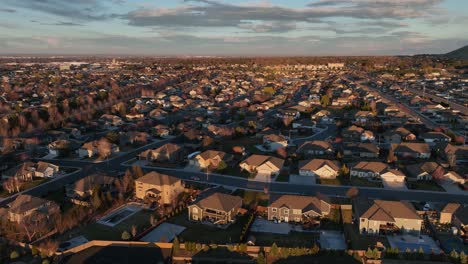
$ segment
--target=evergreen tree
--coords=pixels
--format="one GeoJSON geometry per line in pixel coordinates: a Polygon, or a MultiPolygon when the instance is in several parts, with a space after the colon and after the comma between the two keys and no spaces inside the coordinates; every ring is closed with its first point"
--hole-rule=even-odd
{"type": "Polygon", "coordinates": [[[256,262],[258,264],[265,264],[267,263],[266,260],[265,256],[263,252],[260,252],[258,255],[256,262]]]}
{"type": "Polygon", "coordinates": [[[121,235],[122,240],[126,240],[124,241],[130,240],[131,236],[129,232],[128,231],[124,231],[121,235]]]}
{"type": "Polygon", "coordinates": [[[270,249],[270,250],[269,254],[273,257],[277,257],[278,255],[278,246],[275,244],[277,243],[273,243],[270,249]]]}
{"type": "Polygon", "coordinates": [[[172,248],[174,253],[177,253],[179,251],[180,247],[180,243],[178,238],[176,236],[173,240],[172,248]]]}
{"type": "Polygon", "coordinates": [[[465,254],[463,250],[459,255],[459,258],[460,264],[466,264],[468,263],[468,259],[466,254],[465,254]]]}

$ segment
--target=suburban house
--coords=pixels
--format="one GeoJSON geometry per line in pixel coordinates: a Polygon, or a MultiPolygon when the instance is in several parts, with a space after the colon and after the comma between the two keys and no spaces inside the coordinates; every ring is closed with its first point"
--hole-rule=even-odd
{"type": "Polygon", "coordinates": [[[360,123],[365,123],[369,121],[375,117],[375,114],[370,111],[358,111],[355,115],[355,122],[360,123]]]}
{"type": "Polygon", "coordinates": [[[345,141],[354,142],[360,141],[361,137],[361,136],[364,132],[364,129],[360,127],[353,125],[343,130],[342,131],[342,135],[345,141]]]}
{"type": "Polygon", "coordinates": [[[405,184],[406,175],[402,172],[399,170],[394,169],[390,169],[380,175],[380,177],[385,185],[389,187],[403,187],[405,184]]]}
{"type": "Polygon", "coordinates": [[[299,175],[304,176],[316,176],[322,179],[335,179],[339,174],[340,170],[340,166],[337,161],[328,160],[324,159],[315,159],[311,160],[304,160],[299,162],[299,175]]]}
{"type": "Polygon", "coordinates": [[[71,145],[70,141],[65,139],[58,139],[48,144],[48,149],[49,153],[55,156],[59,156],[65,154],[71,148],[70,144],[71,145]]]}
{"type": "Polygon", "coordinates": [[[391,147],[395,155],[399,158],[411,158],[426,159],[430,158],[431,154],[430,146],[426,143],[417,143],[403,142],[399,144],[392,144],[392,146],[391,147]]]}
{"type": "Polygon", "coordinates": [[[281,135],[272,134],[268,134],[268,135],[263,136],[263,145],[265,148],[266,149],[270,151],[275,151],[280,148],[284,148],[288,146],[288,140],[285,136],[281,135]]]}
{"type": "Polygon", "coordinates": [[[464,162],[468,162],[468,145],[464,146],[458,146],[447,143],[441,143],[440,147],[437,149],[439,149],[439,153],[445,160],[449,162],[449,164],[456,164],[464,162]]]}
{"type": "Polygon", "coordinates": [[[387,171],[388,167],[388,165],[382,162],[370,161],[362,161],[351,167],[350,172],[350,176],[354,177],[369,178],[380,178],[381,174],[387,171]]]}
{"type": "Polygon", "coordinates": [[[181,180],[178,178],[164,174],[152,171],[139,178],[135,180],[135,194],[136,198],[144,200],[146,198],[154,199],[158,200],[161,204],[171,204],[176,198],[177,200],[178,195],[184,191],[184,186],[181,180]]]}
{"type": "Polygon", "coordinates": [[[452,224],[454,219],[454,215],[456,212],[461,206],[460,204],[456,203],[449,203],[444,206],[444,208],[440,211],[439,222],[439,223],[444,224],[452,224]]]}
{"type": "Polygon", "coordinates": [[[441,132],[426,132],[428,133],[424,133],[419,136],[425,143],[433,144],[441,142],[450,142],[451,140],[451,138],[445,134],[441,132]]]}
{"type": "Polygon", "coordinates": [[[217,168],[221,161],[225,162],[226,164],[231,161],[232,161],[233,157],[233,156],[227,153],[222,151],[211,150],[207,150],[197,155],[192,159],[190,160],[190,164],[197,167],[201,169],[210,168],[217,168]]]}
{"type": "Polygon", "coordinates": [[[445,173],[445,171],[443,167],[436,162],[421,162],[423,163],[419,163],[406,166],[406,169],[410,177],[417,180],[431,180],[433,177],[438,178],[436,177],[441,178],[445,173]],[[436,174],[440,174],[441,175],[436,175],[436,174]]]}
{"type": "Polygon", "coordinates": [[[439,218],[440,223],[451,224],[457,227],[460,231],[462,236],[467,237],[468,233],[468,207],[457,203],[448,203],[443,209],[440,214],[440,220],[439,218]]]}
{"type": "Polygon", "coordinates": [[[379,234],[383,232],[391,231],[389,232],[399,231],[419,234],[422,226],[423,220],[418,214],[416,210],[409,202],[403,201],[393,201],[375,200],[373,201],[357,201],[354,207],[356,211],[356,215],[359,216],[359,229],[361,234],[379,234]]]}
{"type": "Polygon", "coordinates": [[[123,124],[123,121],[121,117],[115,115],[105,114],[99,118],[99,121],[103,123],[104,126],[109,128],[112,127],[119,126],[123,124]]]}
{"type": "Polygon", "coordinates": [[[47,200],[37,197],[25,194],[20,194],[15,200],[8,204],[8,220],[12,222],[22,222],[26,217],[30,217],[33,219],[47,218],[61,211],[59,205],[52,201],[47,200]]]}
{"type": "Polygon", "coordinates": [[[240,163],[239,165],[241,169],[246,171],[250,173],[256,173],[259,175],[268,175],[266,176],[278,175],[283,167],[284,161],[283,159],[278,158],[270,156],[264,155],[253,154],[245,160],[240,163]]]}
{"type": "Polygon", "coordinates": [[[228,224],[235,221],[235,217],[236,217],[242,205],[242,198],[238,196],[235,196],[217,192],[196,202],[188,206],[188,216],[189,220],[194,221],[209,221],[215,224],[222,225],[228,224]]]}
{"type": "Polygon", "coordinates": [[[35,168],[34,173],[34,177],[47,178],[51,178],[55,176],[59,171],[59,166],[47,162],[39,161],[38,161],[35,168]]]}
{"type": "Polygon", "coordinates": [[[59,171],[59,166],[46,162],[40,161],[36,163],[28,161],[12,169],[5,171],[2,175],[3,178],[15,178],[22,181],[27,181],[31,180],[35,177],[42,178],[51,178],[55,176],[59,171]]]}
{"type": "Polygon", "coordinates": [[[380,148],[379,150],[378,146],[373,143],[367,142],[369,143],[349,143],[344,145],[343,148],[343,155],[346,156],[350,156],[358,158],[378,158],[380,153],[380,148]]]}
{"type": "Polygon", "coordinates": [[[331,124],[335,122],[334,119],[329,111],[325,110],[320,110],[320,111],[316,113],[311,116],[312,120],[322,124],[331,124]]]}
{"type": "Polygon", "coordinates": [[[398,144],[402,142],[403,141],[412,141],[416,139],[416,136],[411,132],[407,129],[403,127],[400,127],[393,130],[388,131],[383,134],[384,139],[385,143],[392,144],[398,144]]]}
{"type": "Polygon", "coordinates": [[[304,158],[308,158],[316,156],[334,155],[334,149],[332,145],[328,142],[326,141],[316,140],[314,141],[307,141],[302,144],[297,150],[296,153],[303,156],[304,158]]]}
{"type": "Polygon", "coordinates": [[[331,204],[327,201],[317,198],[319,197],[289,195],[283,195],[276,197],[272,197],[268,206],[268,221],[295,222],[299,223],[318,220],[328,215],[331,209],[331,204]]]}
{"type": "Polygon", "coordinates": [[[112,187],[116,179],[117,178],[101,174],[92,174],[73,183],[66,186],[66,193],[67,197],[75,199],[85,199],[92,196],[95,187],[100,186],[102,191],[111,191],[112,187]]]}
{"type": "Polygon", "coordinates": [[[167,143],[156,149],[149,149],[142,152],[138,155],[138,156],[140,160],[154,161],[163,162],[176,162],[181,161],[184,157],[183,158],[184,153],[183,148],[176,144],[171,143],[167,143]]]}
{"type": "MultiPolygon", "coordinates": [[[[93,140],[95,141],[88,142],[83,144],[77,151],[78,154],[80,158],[90,158],[98,154],[99,154],[100,143],[101,144],[103,143],[99,141],[101,140],[93,140]]],[[[109,151],[110,151],[109,155],[120,152],[119,151],[119,147],[115,144],[109,142],[109,151]]]]}

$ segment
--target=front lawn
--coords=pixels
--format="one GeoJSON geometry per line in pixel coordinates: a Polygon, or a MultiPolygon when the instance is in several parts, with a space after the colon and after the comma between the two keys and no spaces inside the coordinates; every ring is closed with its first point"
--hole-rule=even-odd
{"type": "Polygon", "coordinates": [[[444,189],[436,183],[433,181],[410,181],[412,182],[407,182],[407,185],[409,189],[422,190],[432,191],[445,192],[445,189],[444,189]]]}
{"type": "Polygon", "coordinates": [[[254,176],[247,172],[243,171],[241,171],[240,167],[236,166],[233,167],[229,166],[223,170],[217,173],[226,175],[242,177],[243,178],[253,178],[254,176]]]}
{"type": "Polygon", "coordinates": [[[317,243],[320,237],[320,233],[310,232],[300,232],[292,231],[288,234],[265,233],[261,232],[253,232],[249,233],[255,238],[255,245],[260,246],[271,246],[274,242],[280,247],[312,247],[316,243],[317,243]]]}
{"type": "Polygon", "coordinates": [[[81,234],[85,236],[89,240],[122,240],[121,236],[124,231],[131,233],[132,225],[135,225],[137,228],[138,234],[150,226],[150,218],[151,214],[155,214],[152,211],[143,209],[123,221],[117,225],[113,227],[108,226],[97,223],[93,223],[86,226],[82,229],[81,234]]]}
{"type": "Polygon", "coordinates": [[[318,179],[318,183],[320,184],[327,185],[342,185],[342,179],[341,179],[338,177],[334,179],[318,179]]]}
{"type": "Polygon", "coordinates": [[[382,182],[370,181],[369,180],[357,177],[351,177],[350,181],[350,185],[356,186],[367,187],[383,188],[382,182]]]}
{"type": "Polygon", "coordinates": [[[240,216],[235,223],[231,224],[228,228],[224,229],[206,225],[199,222],[192,222],[188,220],[188,213],[186,209],[183,212],[167,220],[168,224],[169,223],[180,225],[187,228],[178,236],[180,241],[182,242],[186,241],[202,243],[215,243],[219,244],[232,243],[240,243],[240,238],[241,232],[248,220],[248,215],[240,216]]]}

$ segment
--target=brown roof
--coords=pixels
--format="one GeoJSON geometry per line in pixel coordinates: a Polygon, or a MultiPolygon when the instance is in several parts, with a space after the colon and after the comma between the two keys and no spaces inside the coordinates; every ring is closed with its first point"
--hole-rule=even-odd
{"type": "Polygon", "coordinates": [[[268,134],[264,136],[264,140],[267,140],[272,142],[276,142],[287,141],[287,140],[284,136],[280,135],[272,134],[268,134]]]}
{"type": "Polygon", "coordinates": [[[153,171],[152,171],[139,178],[134,181],[139,182],[150,184],[161,186],[162,185],[171,185],[179,181],[180,181],[180,179],[175,177],[160,173],[153,171]]]}
{"type": "Polygon", "coordinates": [[[415,164],[406,166],[406,170],[410,173],[411,176],[416,176],[421,174],[425,172],[432,175],[439,167],[443,168],[436,162],[423,162],[421,163],[415,164]]]}
{"type": "Polygon", "coordinates": [[[364,212],[360,217],[362,218],[366,218],[370,220],[385,221],[395,221],[395,218],[412,219],[417,220],[421,220],[420,216],[417,213],[414,207],[409,203],[405,201],[393,201],[375,200],[371,207],[364,212]]]}
{"type": "Polygon", "coordinates": [[[283,166],[284,162],[284,160],[282,159],[270,156],[264,155],[253,154],[248,158],[241,163],[245,163],[250,166],[254,166],[257,167],[269,161],[277,167],[280,168],[283,166]]]}
{"type": "Polygon", "coordinates": [[[228,154],[222,151],[211,150],[207,150],[203,152],[198,155],[205,160],[212,159],[218,156],[221,160],[222,159],[228,154]]]}
{"type": "Polygon", "coordinates": [[[333,148],[331,144],[329,142],[320,140],[316,140],[314,141],[307,141],[302,144],[298,149],[298,151],[302,151],[308,149],[322,149],[326,150],[329,149],[333,150],[333,148]]]}
{"type": "Polygon", "coordinates": [[[334,170],[337,171],[340,169],[339,165],[337,161],[328,160],[324,159],[314,159],[312,160],[308,160],[300,161],[299,164],[299,168],[302,170],[310,170],[314,171],[326,165],[327,165],[334,170]]]}
{"type": "Polygon", "coordinates": [[[173,153],[180,150],[181,148],[181,147],[175,144],[171,143],[167,143],[158,148],[153,150],[154,152],[161,153],[169,153],[167,154],[173,153]]]}
{"type": "Polygon", "coordinates": [[[106,185],[111,184],[116,180],[114,179],[116,178],[105,175],[97,174],[93,174],[79,180],[74,183],[73,189],[76,191],[81,192],[85,192],[93,189],[95,185],[106,185]]]}
{"type": "Polygon", "coordinates": [[[448,203],[443,209],[441,212],[442,213],[450,213],[452,214],[456,212],[461,205],[457,203],[448,203]]]}
{"type": "Polygon", "coordinates": [[[236,207],[240,207],[242,204],[242,198],[238,196],[235,196],[217,192],[197,202],[196,205],[202,208],[208,208],[217,210],[227,212],[231,210],[236,207]]]}
{"type": "Polygon", "coordinates": [[[44,205],[50,201],[37,197],[25,194],[20,194],[22,195],[17,196],[15,200],[7,205],[11,208],[9,210],[14,213],[21,214],[21,213],[35,209],[44,205]]]}
{"type": "Polygon", "coordinates": [[[269,207],[273,207],[277,208],[286,207],[290,209],[301,209],[302,213],[310,211],[314,211],[319,214],[328,213],[322,211],[327,209],[322,207],[322,200],[316,197],[308,196],[286,195],[282,195],[276,198],[272,198],[270,201],[269,207]]]}
{"type": "Polygon", "coordinates": [[[397,145],[393,144],[392,143],[392,148],[393,148],[395,152],[409,152],[426,153],[431,153],[429,145],[426,143],[417,143],[403,142],[397,145]]]}
{"type": "Polygon", "coordinates": [[[361,161],[351,168],[354,170],[359,170],[376,172],[381,173],[387,169],[388,167],[388,165],[382,162],[378,162],[370,161],[372,162],[365,161],[361,161]]]}

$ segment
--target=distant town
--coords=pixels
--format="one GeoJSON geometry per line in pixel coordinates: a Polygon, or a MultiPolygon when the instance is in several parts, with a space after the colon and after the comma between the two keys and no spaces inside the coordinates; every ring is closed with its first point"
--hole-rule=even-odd
{"type": "Polygon", "coordinates": [[[131,263],[468,263],[468,90],[468,66],[465,60],[443,56],[420,55],[393,57],[263,57],[259,58],[187,57],[174,58],[86,56],[0,56],[0,263],[122,263],[131,263]]]}

